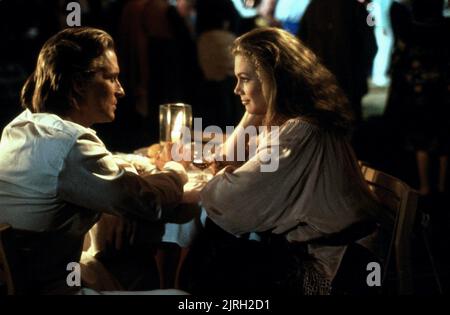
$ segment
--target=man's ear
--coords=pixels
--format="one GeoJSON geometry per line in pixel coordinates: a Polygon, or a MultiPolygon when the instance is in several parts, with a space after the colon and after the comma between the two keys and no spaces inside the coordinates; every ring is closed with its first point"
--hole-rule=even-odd
{"type": "Polygon", "coordinates": [[[73,106],[78,109],[80,105],[80,103],[84,98],[87,89],[87,85],[85,81],[75,79],[72,84],[72,92],[70,96],[72,103],[73,106]]]}
{"type": "Polygon", "coordinates": [[[86,90],[86,85],[83,81],[79,80],[74,80],[72,84],[73,90],[74,95],[73,96],[77,98],[81,97],[85,94],[86,90]]]}

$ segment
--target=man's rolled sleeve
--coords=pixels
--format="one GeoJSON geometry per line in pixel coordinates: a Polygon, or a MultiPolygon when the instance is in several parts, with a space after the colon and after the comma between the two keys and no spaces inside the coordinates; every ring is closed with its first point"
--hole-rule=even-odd
{"type": "Polygon", "coordinates": [[[88,209],[122,215],[132,215],[152,221],[157,220],[162,217],[162,212],[174,208],[182,200],[183,186],[185,179],[179,172],[169,171],[159,174],[145,174],[141,176],[125,170],[117,164],[112,155],[98,138],[92,135],[87,134],[77,139],[70,151],[58,176],[58,193],[61,199],[88,209]]]}

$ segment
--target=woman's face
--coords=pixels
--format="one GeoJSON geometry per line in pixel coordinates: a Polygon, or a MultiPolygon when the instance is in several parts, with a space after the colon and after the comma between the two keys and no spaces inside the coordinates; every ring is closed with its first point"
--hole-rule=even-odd
{"type": "Polygon", "coordinates": [[[263,93],[263,84],[257,74],[256,69],[252,62],[247,57],[240,55],[235,55],[235,65],[234,70],[237,80],[237,84],[235,88],[234,93],[240,96],[242,104],[245,106],[247,112],[251,114],[262,115],[266,114],[268,105],[263,93]]]}
{"type": "Polygon", "coordinates": [[[80,119],[84,121],[78,122],[86,126],[91,126],[92,124],[110,122],[114,120],[118,99],[119,98],[124,96],[124,91],[118,79],[119,72],[119,68],[115,52],[111,50],[107,50],[104,55],[101,70],[96,72],[92,80],[86,85],[82,97],[83,101],[80,105],[80,119]]]}

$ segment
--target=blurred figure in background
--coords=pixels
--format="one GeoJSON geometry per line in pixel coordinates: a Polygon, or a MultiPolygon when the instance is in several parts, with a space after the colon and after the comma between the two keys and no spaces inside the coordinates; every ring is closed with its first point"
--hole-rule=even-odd
{"type": "Polygon", "coordinates": [[[306,9],[310,2],[310,0],[277,0],[274,15],[275,19],[279,21],[284,29],[292,33],[293,34],[297,34],[300,21],[306,9]]]}
{"type": "Polygon", "coordinates": [[[361,100],[368,90],[367,80],[371,72],[373,59],[377,49],[373,29],[367,23],[368,13],[364,4],[358,1],[338,0],[312,0],[301,20],[298,35],[303,42],[318,55],[328,69],[335,75],[339,85],[344,91],[350,102],[357,123],[361,121],[362,115],[361,100]]]}
{"type": "Polygon", "coordinates": [[[230,0],[197,0],[196,11],[197,9],[197,18],[196,22],[197,37],[198,59],[204,78],[201,84],[198,97],[199,101],[198,107],[193,109],[195,116],[203,118],[203,126],[214,125],[224,128],[227,126],[234,126],[238,121],[242,114],[242,110],[235,95],[233,94],[232,89],[234,84],[233,73],[233,58],[230,49],[236,36],[239,16],[233,4],[230,0]]]}
{"type": "Polygon", "coordinates": [[[196,0],[176,0],[175,5],[180,16],[184,18],[187,25],[193,37],[195,36],[195,29],[196,13],[195,6],[196,0]]]}
{"type": "MultiPolygon", "coordinates": [[[[389,13],[390,15],[390,21],[393,32],[394,38],[394,47],[396,48],[398,44],[398,41],[403,40],[408,32],[408,28],[410,25],[412,18],[411,0],[397,0],[392,3],[389,13]]],[[[395,54],[395,48],[394,51],[395,54]]],[[[392,63],[391,66],[392,69],[392,63]]]]}
{"type": "Polygon", "coordinates": [[[277,0],[261,0],[260,4],[257,6],[258,14],[259,12],[259,17],[256,21],[257,26],[262,27],[272,26],[275,27],[280,27],[281,25],[279,21],[275,19],[275,8],[277,4],[277,0]]]}
{"type": "Polygon", "coordinates": [[[392,22],[396,41],[392,61],[392,81],[385,115],[388,119],[406,139],[408,149],[415,151],[419,178],[419,192],[424,198],[426,207],[433,191],[441,195],[446,191],[447,168],[450,139],[450,81],[449,77],[450,69],[450,53],[448,43],[450,36],[450,25],[449,20],[443,17],[443,0],[413,0],[410,5],[395,4],[392,9],[392,22]],[[438,175],[434,176],[430,173],[431,159],[434,155],[438,158],[438,175]],[[437,178],[436,182],[432,182],[433,177],[437,178]]]}
{"type": "Polygon", "coordinates": [[[184,18],[180,15],[176,7],[171,5],[165,0],[130,0],[125,6],[122,14],[119,41],[119,51],[124,62],[123,66],[125,71],[124,78],[128,85],[131,94],[130,101],[133,105],[141,120],[141,132],[137,133],[142,137],[139,142],[142,146],[159,141],[159,105],[170,102],[183,102],[191,104],[195,108],[197,86],[200,74],[197,62],[196,47],[184,18]]]}
{"type": "Polygon", "coordinates": [[[237,35],[240,35],[249,31],[256,27],[256,20],[258,16],[257,6],[260,4],[261,0],[231,0],[234,6],[239,14],[239,19],[237,31],[237,35]]]}
{"type": "Polygon", "coordinates": [[[373,84],[377,86],[386,86],[389,84],[389,80],[387,72],[390,60],[393,43],[393,37],[389,14],[390,8],[392,4],[393,0],[373,0],[370,12],[375,16],[375,34],[378,50],[374,60],[371,79],[373,84]]]}

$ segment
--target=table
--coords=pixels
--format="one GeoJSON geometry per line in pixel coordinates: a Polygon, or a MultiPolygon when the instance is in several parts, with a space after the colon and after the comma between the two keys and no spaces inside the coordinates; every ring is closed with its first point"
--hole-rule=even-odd
{"type": "MultiPolygon", "coordinates": [[[[183,248],[189,247],[204,225],[207,216],[205,211],[200,204],[181,204],[180,207],[181,207],[180,211],[177,211],[174,216],[164,223],[164,231],[160,241],[165,242],[174,243],[183,248]]],[[[191,187],[196,185],[196,181],[199,175],[197,171],[193,170],[188,171],[189,182],[184,185],[185,191],[189,191],[191,187]]]]}
{"type": "MultiPolygon", "coordinates": [[[[157,246],[156,260],[160,276],[160,289],[177,287],[179,271],[190,246],[200,232],[204,225],[207,216],[205,211],[198,203],[181,203],[174,211],[164,218],[164,221],[149,223],[141,221],[136,230],[136,241],[157,246]]],[[[115,157],[129,163],[139,171],[152,173],[158,172],[152,160],[147,156],[148,148],[143,148],[138,150],[133,154],[116,154],[115,157]]],[[[201,171],[192,166],[187,169],[188,181],[183,188],[186,193],[193,190],[199,190],[204,186],[205,182],[201,171]]],[[[208,181],[213,175],[210,171],[206,170],[203,173],[208,181]]]]}

